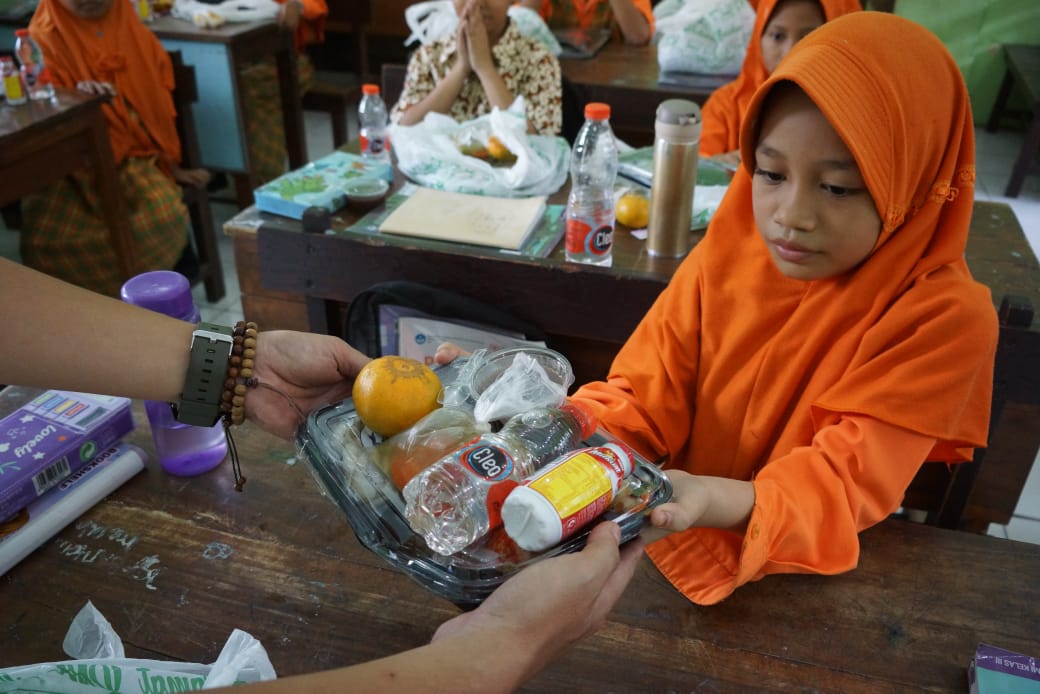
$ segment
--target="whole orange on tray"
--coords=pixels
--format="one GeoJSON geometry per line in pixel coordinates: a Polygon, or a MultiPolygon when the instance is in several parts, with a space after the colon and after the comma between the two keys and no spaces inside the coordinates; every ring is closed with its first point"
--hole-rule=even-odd
{"type": "Polygon", "coordinates": [[[374,432],[384,437],[388,437],[406,429],[424,416],[440,406],[438,399],[441,389],[440,380],[430,368],[415,359],[392,355],[375,358],[362,368],[354,382],[352,393],[355,409],[364,424],[374,432]]]}

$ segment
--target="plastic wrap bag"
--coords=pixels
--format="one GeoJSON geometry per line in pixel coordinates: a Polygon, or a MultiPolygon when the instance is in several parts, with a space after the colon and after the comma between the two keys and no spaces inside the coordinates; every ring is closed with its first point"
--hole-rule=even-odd
{"type": "Polygon", "coordinates": [[[753,28],[755,15],[747,0],[663,0],[654,9],[655,24],[658,41],[658,60],[661,71],[691,72],[705,74],[735,74],[739,72],[753,28]]]}
{"type": "Polygon", "coordinates": [[[277,17],[281,6],[273,0],[227,0],[214,4],[206,3],[199,0],[175,0],[171,12],[173,16],[186,21],[190,21],[199,26],[214,28],[226,22],[246,22],[272,20],[277,17]]]}
{"type": "Polygon", "coordinates": [[[123,644],[106,618],[88,601],[73,620],[63,643],[63,650],[75,660],[43,663],[0,669],[0,691],[26,691],[68,694],[95,694],[99,691],[119,692],[123,694],[151,694],[155,692],[192,691],[236,684],[273,680],[276,676],[265,649],[258,641],[246,632],[234,629],[216,661],[210,665],[126,658],[123,644]]]}
{"type": "MultiPolygon", "coordinates": [[[[431,0],[410,5],[405,9],[405,21],[411,32],[404,42],[406,46],[416,42],[427,45],[455,32],[458,21],[453,2],[449,0],[431,0]]],[[[521,34],[537,40],[545,45],[554,56],[559,56],[562,51],[560,44],[539,14],[531,9],[514,5],[508,9],[508,15],[513,21],[521,34]]]]}
{"type": "Polygon", "coordinates": [[[445,114],[429,113],[420,123],[410,126],[391,124],[389,133],[397,159],[398,168],[410,179],[426,187],[454,192],[506,197],[521,197],[553,194],[562,186],[568,175],[570,147],[563,137],[527,134],[525,109],[523,97],[518,97],[507,110],[494,109],[488,114],[460,124],[445,114]],[[510,166],[497,166],[487,160],[463,153],[464,149],[478,142],[487,146],[492,135],[516,157],[510,166]]]}
{"type": "Polygon", "coordinates": [[[565,402],[570,382],[562,383],[552,377],[538,360],[522,352],[517,354],[497,378],[477,396],[474,406],[473,415],[478,422],[503,421],[515,415],[538,407],[558,407],[565,402]]]}

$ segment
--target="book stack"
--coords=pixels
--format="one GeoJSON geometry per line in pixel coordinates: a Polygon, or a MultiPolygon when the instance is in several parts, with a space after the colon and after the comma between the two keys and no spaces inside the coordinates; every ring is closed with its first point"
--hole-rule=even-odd
{"type": "Polygon", "coordinates": [[[142,450],[121,440],[134,429],[130,399],[51,390],[45,392],[0,421],[0,575],[144,467],[146,456],[142,450]]]}

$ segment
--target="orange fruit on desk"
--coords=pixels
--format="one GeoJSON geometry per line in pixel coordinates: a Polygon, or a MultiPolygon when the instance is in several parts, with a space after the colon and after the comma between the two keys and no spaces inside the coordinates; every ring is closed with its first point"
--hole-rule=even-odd
{"type": "Polygon", "coordinates": [[[619,199],[615,211],[617,221],[631,229],[639,229],[647,227],[649,220],[649,199],[644,195],[636,193],[625,193],[619,199]]]}
{"type": "Polygon", "coordinates": [[[438,397],[441,391],[441,384],[436,374],[424,364],[411,358],[392,355],[375,358],[363,367],[354,381],[352,395],[356,411],[364,424],[374,432],[384,437],[388,437],[406,429],[428,413],[439,407],[438,397]]]}

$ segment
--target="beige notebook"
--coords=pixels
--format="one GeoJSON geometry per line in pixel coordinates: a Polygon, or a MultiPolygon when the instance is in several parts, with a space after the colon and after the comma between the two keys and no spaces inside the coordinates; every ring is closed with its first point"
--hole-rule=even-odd
{"type": "Polygon", "coordinates": [[[543,216],[546,200],[545,196],[526,198],[503,198],[448,192],[424,188],[419,188],[387,217],[379,227],[381,232],[457,242],[515,250],[519,250],[543,216]]]}

